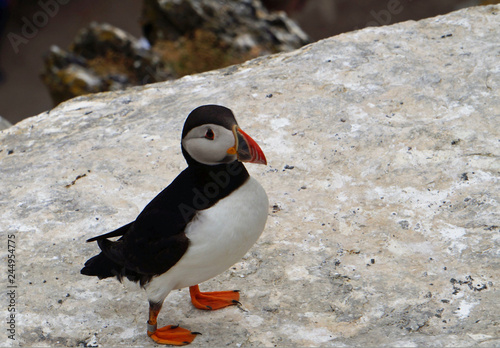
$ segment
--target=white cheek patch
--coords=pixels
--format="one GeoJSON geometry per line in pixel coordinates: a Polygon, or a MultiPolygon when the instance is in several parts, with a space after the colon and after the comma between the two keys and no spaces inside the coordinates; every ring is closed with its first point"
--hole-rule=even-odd
{"type": "Polygon", "coordinates": [[[232,131],[220,126],[212,124],[207,124],[194,128],[186,135],[182,141],[182,145],[192,158],[200,163],[212,165],[230,162],[236,159],[236,156],[227,154],[227,150],[235,144],[235,140],[232,131]],[[214,132],[214,139],[212,140],[205,138],[205,135],[209,128],[214,132]]]}

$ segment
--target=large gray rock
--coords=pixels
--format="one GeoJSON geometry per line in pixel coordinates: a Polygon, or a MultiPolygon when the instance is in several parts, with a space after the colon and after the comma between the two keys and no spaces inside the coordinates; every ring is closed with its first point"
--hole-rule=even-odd
{"type": "MultiPolygon", "coordinates": [[[[299,346],[303,345],[452,346],[499,346],[499,269],[500,74],[498,61],[500,6],[472,8],[436,18],[364,30],[334,37],[289,53],[256,59],[242,65],[164,83],[77,98],[0,132],[0,218],[5,256],[9,239],[15,239],[15,339],[23,345],[151,345],[146,333],[147,303],[145,295],[135,284],[84,277],[78,273],[85,260],[98,251],[96,244],[86,244],[85,239],[111,230],[135,218],[142,208],[185,167],[179,146],[180,131],[187,113],[200,104],[216,103],[232,107],[241,126],[258,141],[268,157],[269,166],[246,166],[267,190],[271,203],[268,224],[261,239],[241,262],[225,273],[202,285],[201,289],[240,289],[245,310],[235,307],[213,312],[194,310],[186,290],[170,293],[160,317],[160,324],[179,324],[202,333],[192,346],[299,346]]],[[[1,299],[5,313],[10,300],[5,284],[1,299]]],[[[12,343],[3,331],[1,345],[12,343]]]]}

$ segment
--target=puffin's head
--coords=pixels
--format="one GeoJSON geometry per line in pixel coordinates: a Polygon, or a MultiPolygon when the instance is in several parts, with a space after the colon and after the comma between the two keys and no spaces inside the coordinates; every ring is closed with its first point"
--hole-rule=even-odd
{"type": "Polygon", "coordinates": [[[214,165],[233,162],[237,159],[242,162],[249,162],[254,163],[267,164],[265,156],[257,143],[248,135],[240,129],[231,110],[225,107],[216,105],[204,105],[193,110],[189,115],[184,124],[181,143],[186,161],[190,164],[191,160],[207,165],[214,165]]]}

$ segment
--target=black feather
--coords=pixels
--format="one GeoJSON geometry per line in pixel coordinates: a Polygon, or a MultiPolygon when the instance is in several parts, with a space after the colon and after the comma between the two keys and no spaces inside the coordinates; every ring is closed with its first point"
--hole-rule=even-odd
{"type": "Polygon", "coordinates": [[[111,232],[98,236],[89,239],[85,242],[90,242],[97,241],[97,240],[110,238],[124,235],[126,233],[133,223],[132,221],[131,223],[130,223],[119,228],[111,232]]]}

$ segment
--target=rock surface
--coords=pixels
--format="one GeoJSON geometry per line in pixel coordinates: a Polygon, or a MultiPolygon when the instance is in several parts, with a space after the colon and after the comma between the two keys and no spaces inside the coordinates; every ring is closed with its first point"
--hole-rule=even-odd
{"type": "MultiPolygon", "coordinates": [[[[473,8],[426,20],[363,30],[330,38],[289,53],[259,58],[238,66],[128,90],[79,97],[0,132],[0,219],[4,244],[2,259],[7,253],[7,239],[16,239],[15,342],[2,335],[1,345],[57,345],[146,346],[152,343],[145,333],[147,306],[145,294],[133,284],[80,276],[79,271],[86,259],[97,252],[96,244],[85,244],[86,238],[109,231],[135,218],[142,208],[185,167],[179,146],[180,129],[188,113],[199,104],[218,103],[233,109],[241,126],[259,142],[268,159],[269,166],[246,166],[267,190],[271,202],[268,224],[262,237],[241,262],[225,273],[201,285],[202,290],[240,289],[245,310],[235,307],[213,312],[198,311],[190,303],[186,289],[169,294],[160,317],[160,324],[179,324],[203,333],[192,346],[372,346],[499,346],[499,254],[500,91],[499,50],[500,6],[473,8]]],[[[0,299],[7,319],[8,293],[3,290],[0,299]]]]}

